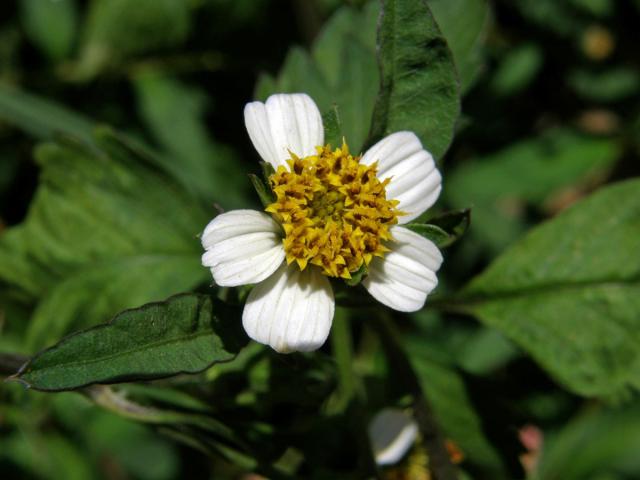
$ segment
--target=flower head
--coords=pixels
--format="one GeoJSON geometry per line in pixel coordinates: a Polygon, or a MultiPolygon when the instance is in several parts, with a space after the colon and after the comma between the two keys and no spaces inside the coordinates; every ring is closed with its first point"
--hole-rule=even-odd
{"type": "Polygon", "coordinates": [[[203,265],[210,267],[215,282],[221,286],[256,284],[249,295],[243,313],[243,325],[250,337],[281,352],[315,350],[324,343],[329,333],[334,311],[334,299],[329,277],[348,279],[356,272],[367,271],[363,285],[375,299],[393,309],[408,312],[420,309],[437,283],[436,273],[442,261],[441,253],[432,242],[401,226],[419,216],[436,201],[441,189],[441,177],[430,154],[424,149],[416,135],[410,132],[398,132],[385,137],[361,156],[351,154],[346,143],[334,149],[324,143],[322,120],[317,105],[305,94],[280,94],[269,97],[265,103],[251,102],[244,109],[245,123],[252,142],[262,159],[272,165],[275,171],[268,179],[276,200],[263,211],[237,210],[219,215],[208,224],[201,239],[206,251],[202,258],[203,265]]]}

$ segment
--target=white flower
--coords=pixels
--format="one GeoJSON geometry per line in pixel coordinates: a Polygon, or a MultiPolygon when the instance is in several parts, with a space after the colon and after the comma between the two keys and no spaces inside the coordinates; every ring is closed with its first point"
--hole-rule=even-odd
{"type": "Polygon", "coordinates": [[[412,447],[416,440],[418,433],[418,428],[416,422],[408,415],[401,410],[393,408],[386,408],[377,413],[370,423],[368,433],[375,459],[377,464],[383,466],[396,464],[401,460],[412,447]]]}
{"type": "Polygon", "coordinates": [[[251,141],[261,157],[277,171],[269,179],[277,200],[267,208],[268,213],[249,210],[237,210],[219,215],[208,224],[202,236],[202,244],[206,251],[202,258],[203,265],[210,268],[215,282],[221,286],[256,285],[249,294],[243,313],[243,326],[251,338],[280,352],[309,351],[319,348],[328,336],[334,312],[334,298],[328,276],[347,278],[364,266],[369,271],[362,284],[374,298],[392,309],[407,312],[419,310],[437,283],[436,273],[442,262],[441,253],[432,242],[401,226],[416,218],[435,202],[441,190],[441,177],[431,156],[413,132],[397,132],[386,137],[370,148],[361,158],[351,156],[346,145],[334,150],[323,146],[324,132],[320,113],[312,99],[305,94],[279,94],[269,97],[265,103],[253,102],[246,105],[244,112],[245,122],[251,141]]]}

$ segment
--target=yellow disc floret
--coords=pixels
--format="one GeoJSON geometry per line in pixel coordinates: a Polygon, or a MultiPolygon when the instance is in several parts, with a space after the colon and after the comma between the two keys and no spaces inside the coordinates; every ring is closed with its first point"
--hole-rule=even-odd
{"type": "Polygon", "coordinates": [[[389,228],[397,222],[397,216],[401,214],[396,208],[398,200],[386,200],[385,189],[390,180],[380,181],[376,175],[377,164],[367,165],[359,163],[360,158],[350,155],[347,145],[343,143],[343,147],[332,150],[329,145],[316,148],[317,155],[300,158],[292,154],[287,162],[289,168],[281,165],[269,179],[276,200],[266,208],[282,225],[285,233],[284,246],[288,265],[295,261],[302,271],[310,264],[319,266],[327,276],[349,278],[364,265],[368,265],[374,257],[382,257],[388,250],[383,243],[391,239],[389,228]]]}

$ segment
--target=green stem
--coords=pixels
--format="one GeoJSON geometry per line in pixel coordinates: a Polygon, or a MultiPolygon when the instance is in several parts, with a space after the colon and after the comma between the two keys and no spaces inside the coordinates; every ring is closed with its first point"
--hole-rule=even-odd
{"type": "Polygon", "coordinates": [[[361,470],[366,472],[368,478],[382,479],[374,459],[368,435],[368,429],[367,420],[364,414],[366,402],[364,389],[358,377],[353,369],[354,358],[353,353],[353,342],[349,320],[349,311],[337,306],[332,327],[331,341],[338,371],[339,391],[337,403],[334,407],[338,412],[343,412],[350,421],[353,434],[358,444],[359,450],[359,466],[361,470]]]}
{"type": "Polygon", "coordinates": [[[356,394],[358,389],[356,376],[353,371],[353,361],[352,338],[349,323],[348,312],[343,308],[337,306],[332,327],[331,339],[334,356],[337,365],[339,386],[339,399],[336,406],[336,410],[343,411],[356,394]]]}

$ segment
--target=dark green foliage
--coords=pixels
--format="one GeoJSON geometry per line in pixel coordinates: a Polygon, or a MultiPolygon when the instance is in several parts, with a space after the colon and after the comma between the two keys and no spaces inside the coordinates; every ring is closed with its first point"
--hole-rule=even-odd
{"type": "Polygon", "coordinates": [[[0,478],[166,480],[191,477],[235,480],[255,473],[272,479],[383,479],[427,460],[432,479],[624,480],[639,478],[640,328],[640,223],[640,60],[637,54],[638,1],[590,0],[303,0],[21,0],[0,5],[0,375],[17,381],[0,382],[0,478]],[[412,129],[437,159],[443,182],[442,196],[433,208],[407,226],[435,242],[444,255],[437,286],[420,312],[397,313],[375,302],[361,283],[368,269],[354,272],[351,283],[331,279],[338,307],[328,343],[315,353],[282,355],[248,339],[242,328],[242,305],[254,286],[218,288],[201,262],[200,234],[212,218],[230,208],[260,208],[273,200],[267,180],[273,168],[260,162],[243,125],[243,105],[279,92],[307,92],[322,111],[326,142],[337,148],[345,140],[355,156],[388,133],[412,129]],[[368,423],[381,408],[398,407],[415,418],[421,437],[408,457],[393,467],[376,467],[367,433],[368,423]],[[446,445],[461,454],[461,463],[453,466],[446,445]]]}

